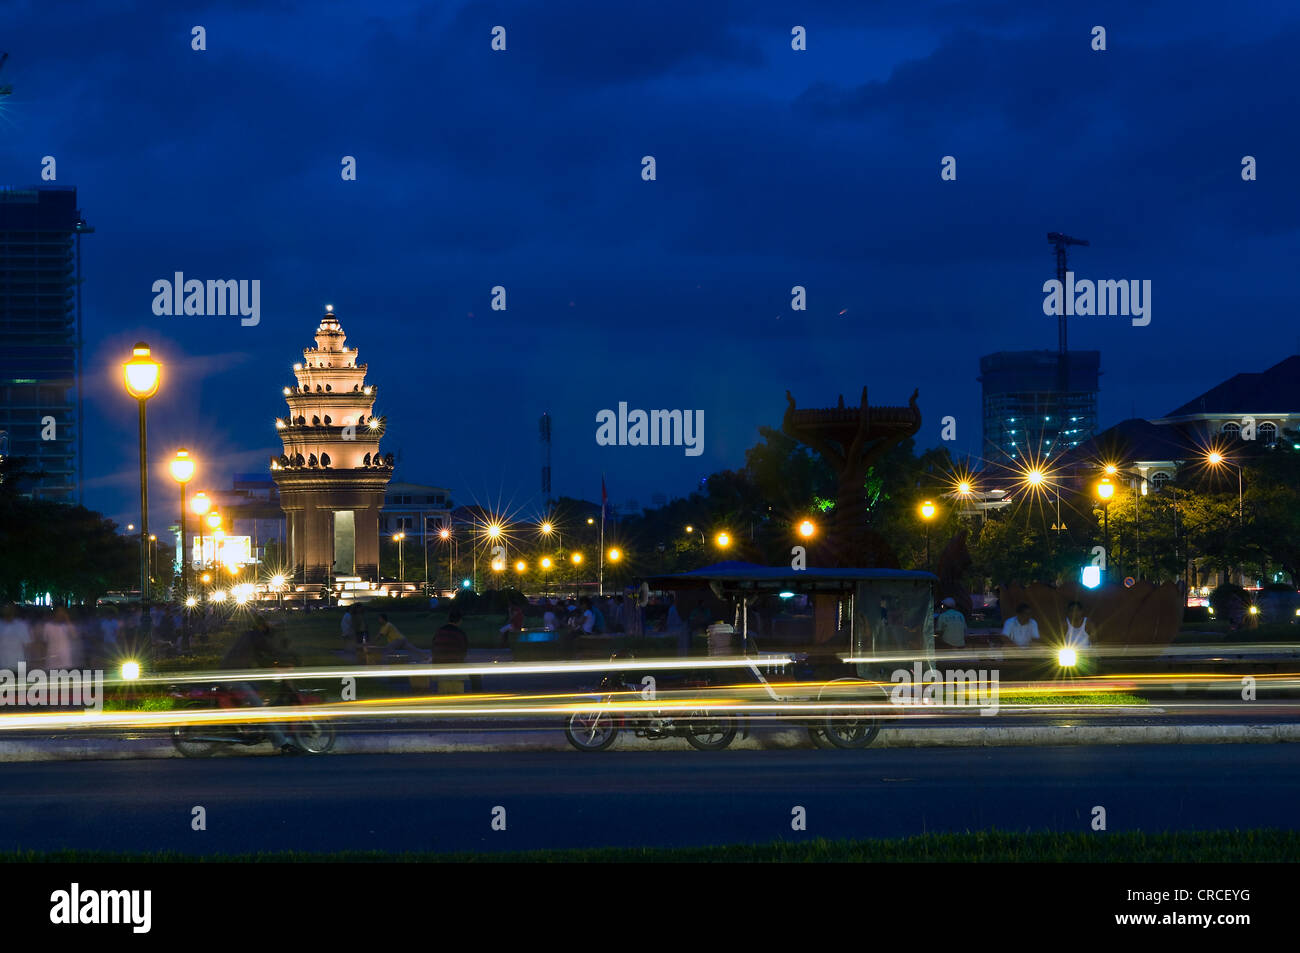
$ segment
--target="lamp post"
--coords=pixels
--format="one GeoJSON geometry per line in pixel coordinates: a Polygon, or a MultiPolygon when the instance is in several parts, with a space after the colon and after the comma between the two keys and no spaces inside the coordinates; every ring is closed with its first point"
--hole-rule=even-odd
{"type": "Polygon", "coordinates": [[[160,380],[160,364],[152,358],[149,346],[140,341],[133,347],[131,359],[123,363],[124,382],[127,392],[138,401],[140,494],[141,504],[140,549],[141,603],[147,603],[149,599],[149,578],[147,564],[148,518],[148,488],[146,422],[146,401],[158,391],[160,380]]]}
{"type": "Polygon", "coordinates": [[[211,502],[205,493],[200,491],[190,500],[190,508],[198,517],[199,568],[204,569],[204,552],[203,519],[211,508],[211,502]]]}
{"type": "Polygon", "coordinates": [[[405,532],[399,532],[393,536],[393,539],[399,543],[399,582],[404,582],[404,546],[405,532]]]}
{"type": "Polygon", "coordinates": [[[1109,576],[1111,558],[1109,541],[1108,514],[1109,503],[1114,494],[1114,486],[1108,478],[1104,478],[1097,484],[1097,494],[1103,509],[1104,533],[1104,543],[1106,570],[1106,576],[1109,576]]]}
{"type": "Polygon", "coordinates": [[[194,475],[195,465],[194,461],[189,455],[188,450],[180,448],[171,462],[170,469],[173,479],[179,484],[181,496],[180,507],[180,551],[182,563],[181,570],[181,592],[182,600],[189,595],[188,572],[188,561],[185,556],[186,540],[186,485],[194,475]]]}
{"type": "Polygon", "coordinates": [[[149,573],[152,589],[152,580],[156,572],[157,539],[156,534],[149,534],[149,573]]]}
{"type": "Polygon", "coordinates": [[[545,596],[549,596],[549,571],[552,566],[552,561],[550,557],[544,557],[540,560],[540,564],[543,571],[543,592],[545,596]]]}
{"type": "MultiPolygon", "coordinates": [[[[206,518],[209,527],[212,531],[212,535],[214,542],[214,552],[213,567],[219,566],[218,541],[218,534],[221,528],[222,518],[218,511],[212,510],[206,518]]],[[[201,552],[201,559],[204,554],[201,552]]]]}
{"type": "Polygon", "coordinates": [[[926,499],[920,507],[920,514],[925,522],[926,558],[926,562],[927,572],[931,567],[930,534],[930,524],[936,513],[936,508],[932,501],[926,499]]]}
{"type": "Polygon", "coordinates": [[[1228,462],[1218,451],[1207,454],[1206,461],[1211,465],[1217,467],[1222,466],[1236,471],[1238,476],[1238,504],[1239,526],[1244,525],[1244,518],[1242,490],[1243,486],[1242,477],[1242,468],[1228,462]]]}

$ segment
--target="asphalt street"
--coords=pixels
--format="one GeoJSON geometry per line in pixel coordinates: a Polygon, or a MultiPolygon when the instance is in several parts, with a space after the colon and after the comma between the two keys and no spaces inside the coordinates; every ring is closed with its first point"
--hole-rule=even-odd
{"type": "Polygon", "coordinates": [[[812,837],[891,837],[927,832],[989,829],[1089,831],[1095,805],[1105,808],[1108,831],[1300,827],[1300,745],[1217,745],[676,752],[548,752],[221,758],[212,760],[105,761],[0,765],[0,849],[174,850],[195,853],[295,850],[513,850],[551,847],[704,845],[812,837]],[[806,809],[807,832],[791,830],[794,808],[806,809]],[[206,830],[191,829],[196,805],[205,810],[206,830]],[[505,808],[505,830],[491,827],[497,807],[505,808]]]}

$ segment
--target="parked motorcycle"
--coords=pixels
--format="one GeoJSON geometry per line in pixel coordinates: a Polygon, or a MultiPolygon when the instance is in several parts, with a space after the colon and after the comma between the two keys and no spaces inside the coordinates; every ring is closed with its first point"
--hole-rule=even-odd
{"type": "MultiPolygon", "coordinates": [[[[581,751],[601,751],[611,747],[621,731],[632,730],[636,736],[651,739],[682,737],[693,747],[702,751],[716,751],[726,749],[736,737],[738,726],[735,717],[704,709],[667,714],[663,712],[626,712],[616,708],[607,707],[572,713],[565,727],[566,738],[572,746],[581,751]]],[[[640,693],[642,687],[629,681],[623,673],[610,673],[603,677],[597,690],[606,704],[614,701],[619,693],[640,693]]],[[[702,687],[705,683],[688,683],[683,687],[702,687]]]]}
{"type": "MultiPolygon", "coordinates": [[[[178,751],[186,757],[199,758],[211,756],[220,746],[233,744],[249,746],[272,740],[263,724],[244,724],[179,725],[172,729],[172,740],[178,751]]],[[[170,693],[181,710],[236,710],[248,707],[241,697],[226,685],[173,688],[170,693]]],[[[321,718],[287,720],[285,732],[294,744],[306,753],[323,754],[332,749],[336,739],[335,729],[321,718]]],[[[287,680],[277,680],[269,704],[275,707],[324,705],[324,697],[318,692],[296,688],[287,680]]]]}

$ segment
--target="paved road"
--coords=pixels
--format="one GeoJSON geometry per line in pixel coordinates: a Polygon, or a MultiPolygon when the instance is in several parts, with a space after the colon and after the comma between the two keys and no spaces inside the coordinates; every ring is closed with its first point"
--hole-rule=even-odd
{"type": "Polygon", "coordinates": [[[984,828],[1087,830],[1094,805],[1106,807],[1109,830],[1215,829],[1259,826],[1300,827],[1300,745],[1245,745],[827,751],[466,754],[57,763],[0,765],[0,848],[170,849],[196,853],[294,849],[489,850],[618,845],[679,845],[764,842],[793,836],[878,837],[984,828]],[[808,834],[791,832],[791,809],[798,804],[807,810],[808,834]],[[207,831],[191,831],[191,808],[206,807],[207,831]],[[507,830],[490,830],[492,808],[506,807],[507,830]]]}

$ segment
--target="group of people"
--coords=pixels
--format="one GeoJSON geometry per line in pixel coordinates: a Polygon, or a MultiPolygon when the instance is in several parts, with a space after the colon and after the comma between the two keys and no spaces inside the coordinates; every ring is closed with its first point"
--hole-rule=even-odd
{"type": "Polygon", "coordinates": [[[468,637],[460,626],[463,613],[454,607],[449,611],[447,620],[434,635],[431,649],[422,649],[410,641],[397,627],[386,612],[378,612],[378,627],[373,642],[370,635],[365,607],[360,603],[347,607],[341,621],[341,635],[345,652],[355,652],[364,660],[368,648],[377,646],[384,654],[407,662],[445,664],[465,663],[468,652],[468,637]]]}
{"type": "Polygon", "coordinates": [[[188,652],[192,640],[206,638],[207,633],[220,625],[211,608],[206,612],[190,612],[179,606],[157,603],[144,606],[119,607],[111,604],[92,608],[21,606],[10,603],[0,610],[0,670],[15,671],[19,662],[25,662],[29,668],[66,669],[83,667],[98,668],[125,654],[147,651],[155,656],[188,652]]]}
{"type": "MultiPolygon", "coordinates": [[[[935,640],[937,649],[946,650],[963,649],[966,645],[967,625],[964,615],[957,609],[955,600],[949,596],[942,601],[943,610],[935,621],[935,640]]],[[[1025,648],[1041,643],[1041,635],[1037,620],[1033,618],[1031,605],[1022,602],[1017,606],[1015,614],[1005,621],[998,638],[1018,647],[1025,648]]],[[[1086,615],[1085,607],[1079,601],[1071,601],[1066,608],[1064,635],[1064,645],[1077,649],[1090,647],[1095,636],[1095,628],[1086,615]]]]}

